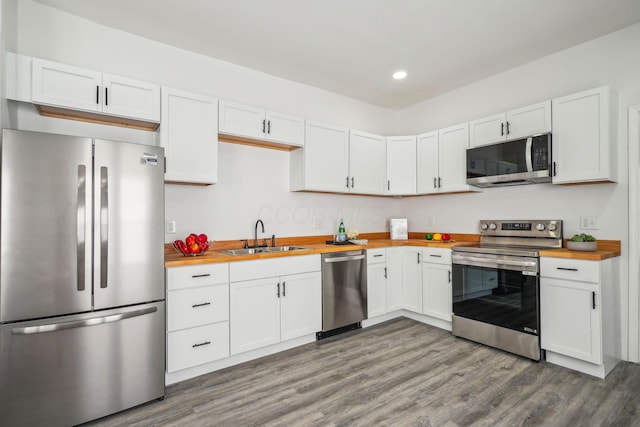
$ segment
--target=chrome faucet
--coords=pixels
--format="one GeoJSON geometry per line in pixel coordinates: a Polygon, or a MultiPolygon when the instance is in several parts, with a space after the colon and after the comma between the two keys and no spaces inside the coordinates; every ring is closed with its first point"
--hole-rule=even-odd
{"type": "Polygon", "coordinates": [[[265,231],[263,221],[260,219],[258,219],[255,225],[254,234],[254,248],[256,248],[259,246],[258,243],[258,239],[257,235],[258,225],[259,223],[262,227],[262,233],[266,232],[265,231]]]}

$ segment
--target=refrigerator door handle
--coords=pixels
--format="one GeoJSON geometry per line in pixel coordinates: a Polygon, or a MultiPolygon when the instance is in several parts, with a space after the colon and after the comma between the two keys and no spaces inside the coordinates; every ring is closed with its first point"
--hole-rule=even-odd
{"type": "Polygon", "coordinates": [[[77,202],[77,291],[85,291],[85,248],[86,242],[85,238],[86,216],[86,165],[78,165],[78,179],[77,202]]]}
{"type": "Polygon", "coordinates": [[[108,224],[109,220],[108,215],[108,168],[102,165],[100,175],[100,243],[101,247],[100,252],[100,288],[107,288],[108,284],[108,224]]]}
{"type": "Polygon", "coordinates": [[[156,312],[159,309],[155,306],[128,312],[74,321],[55,323],[37,326],[12,328],[12,335],[27,335],[40,333],[53,332],[63,330],[85,327],[120,321],[126,319],[140,316],[156,312]]]}

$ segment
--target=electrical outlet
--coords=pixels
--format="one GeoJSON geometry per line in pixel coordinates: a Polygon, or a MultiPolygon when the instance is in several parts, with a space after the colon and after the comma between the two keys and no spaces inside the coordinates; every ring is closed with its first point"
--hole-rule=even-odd
{"type": "Polygon", "coordinates": [[[427,227],[435,227],[435,217],[431,216],[428,216],[427,219],[427,227]]]}
{"type": "Polygon", "coordinates": [[[585,230],[596,230],[598,229],[597,218],[596,216],[581,216],[580,219],[580,229],[585,230]]]}
{"type": "Polygon", "coordinates": [[[176,221],[174,220],[167,220],[166,223],[166,233],[168,234],[172,234],[176,233],[176,221]]]}

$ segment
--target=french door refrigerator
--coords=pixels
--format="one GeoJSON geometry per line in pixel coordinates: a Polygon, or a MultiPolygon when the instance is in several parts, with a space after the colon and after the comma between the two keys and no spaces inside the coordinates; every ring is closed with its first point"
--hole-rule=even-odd
{"type": "Polygon", "coordinates": [[[0,224],[0,424],[4,426],[73,425],[101,417],[164,396],[165,344],[164,233],[164,156],[162,148],[128,143],[4,129],[1,143],[0,224]]]}

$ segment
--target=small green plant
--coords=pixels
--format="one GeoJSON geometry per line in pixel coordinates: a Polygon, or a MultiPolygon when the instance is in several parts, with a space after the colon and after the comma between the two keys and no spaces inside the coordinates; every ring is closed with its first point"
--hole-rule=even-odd
{"type": "Polygon", "coordinates": [[[568,240],[575,242],[595,242],[596,238],[590,235],[588,235],[583,233],[581,234],[576,234],[568,240]]]}

